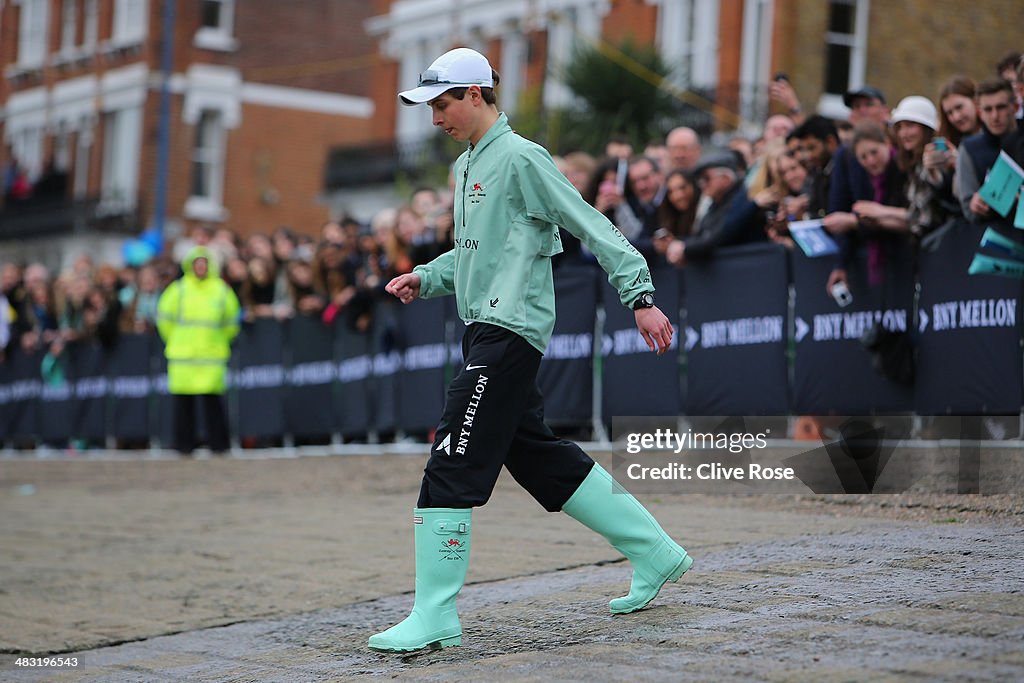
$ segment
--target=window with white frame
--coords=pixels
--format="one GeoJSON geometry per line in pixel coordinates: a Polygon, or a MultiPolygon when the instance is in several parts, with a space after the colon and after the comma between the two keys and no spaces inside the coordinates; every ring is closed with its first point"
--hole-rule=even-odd
{"type": "Polygon", "coordinates": [[[109,212],[122,212],[134,208],[137,198],[139,159],[142,125],[142,110],[140,106],[106,112],[104,116],[102,206],[109,212]]]}
{"type": "Polygon", "coordinates": [[[715,0],[657,0],[659,5],[658,40],[659,49],[667,62],[673,66],[671,77],[673,83],[681,88],[702,87],[712,87],[718,83],[718,40],[719,2],[715,0]]]}
{"type": "Polygon", "coordinates": [[[77,10],[78,0],[63,0],[61,18],[61,52],[66,54],[72,52],[76,44],[77,30],[77,10]]]}
{"type": "Polygon", "coordinates": [[[774,0],[745,0],[743,20],[742,49],[740,77],[740,115],[746,122],[759,123],[766,119],[768,107],[767,86],[772,55],[772,35],[774,0]]]}
{"type": "Polygon", "coordinates": [[[43,151],[44,131],[42,127],[28,127],[15,130],[9,134],[9,142],[14,158],[32,181],[36,180],[42,172],[43,164],[43,151]]]}
{"type": "Polygon", "coordinates": [[[223,50],[234,50],[238,43],[233,36],[234,28],[234,22],[235,0],[200,0],[200,27],[196,33],[194,41],[195,45],[206,49],[223,50]]]}
{"type": "Polygon", "coordinates": [[[829,0],[829,28],[825,35],[825,60],[824,93],[834,95],[841,95],[851,88],[862,85],[864,81],[866,37],[868,13],[868,0],[829,0]]]}
{"type": "Polygon", "coordinates": [[[20,10],[18,42],[18,66],[25,68],[32,68],[42,66],[48,53],[48,0],[21,0],[20,10]]]}
{"type": "Polygon", "coordinates": [[[83,35],[82,44],[84,48],[94,48],[98,42],[99,24],[99,8],[98,4],[99,0],[85,0],[83,35]]]}
{"type": "Polygon", "coordinates": [[[148,31],[148,0],[116,0],[115,6],[112,36],[112,43],[119,45],[138,43],[145,39],[148,31]]]}
{"type": "Polygon", "coordinates": [[[195,139],[192,152],[191,197],[190,201],[193,206],[203,202],[211,207],[221,207],[223,197],[224,157],[226,135],[223,113],[215,109],[203,109],[195,126],[195,139]]]}

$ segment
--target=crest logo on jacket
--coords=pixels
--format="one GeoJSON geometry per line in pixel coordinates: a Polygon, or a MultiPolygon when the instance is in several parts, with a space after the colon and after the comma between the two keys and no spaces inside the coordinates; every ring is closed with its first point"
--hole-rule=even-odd
{"type": "Polygon", "coordinates": [[[467,194],[471,204],[479,204],[482,199],[486,197],[485,188],[481,183],[477,182],[472,184],[467,194]]]}

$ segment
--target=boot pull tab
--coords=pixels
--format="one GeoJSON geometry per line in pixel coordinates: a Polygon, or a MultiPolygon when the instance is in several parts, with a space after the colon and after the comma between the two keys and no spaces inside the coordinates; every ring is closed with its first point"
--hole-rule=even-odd
{"type": "Polygon", "coordinates": [[[451,520],[438,520],[434,525],[434,533],[441,535],[447,535],[455,533],[463,535],[469,533],[469,525],[466,521],[455,522],[451,520]]]}

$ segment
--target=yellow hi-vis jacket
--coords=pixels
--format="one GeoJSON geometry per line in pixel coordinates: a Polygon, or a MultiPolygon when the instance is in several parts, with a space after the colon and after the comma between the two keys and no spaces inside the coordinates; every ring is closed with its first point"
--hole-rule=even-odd
{"type": "Polygon", "coordinates": [[[230,344],[239,331],[239,301],[231,288],[219,277],[215,256],[205,247],[195,247],[189,251],[182,265],[184,276],[170,284],[158,300],[157,328],[165,344],[165,354],[168,361],[168,389],[171,394],[223,394],[226,387],[226,371],[231,352],[230,344]],[[208,275],[201,280],[195,276],[193,265],[196,258],[206,258],[209,265],[208,275]]]}

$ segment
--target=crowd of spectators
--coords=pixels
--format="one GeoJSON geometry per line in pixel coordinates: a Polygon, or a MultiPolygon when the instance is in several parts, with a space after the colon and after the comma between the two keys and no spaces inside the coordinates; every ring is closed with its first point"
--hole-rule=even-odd
{"type": "Polygon", "coordinates": [[[179,263],[191,246],[205,245],[217,256],[221,277],[231,286],[241,302],[243,322],[264,318],[286,319],[295,316],[313,316],[330,325],[339,320],[357,332],[368,333],[373,319],[374,304],[390,279],[438,256],[450,247],[452,240],[452,202],[433,189],[420,187],[402,207],[380,211],[368,226],[351,219],[323,223],[316,237],[286,227],[242,237],[229,228],[196,227],[185,237],[168,246],[165,252],[140,265],[97,264],[87,255],[78,256],[67,271],[53,275],[41,262],[27,265],[8,263],[0,265],[0,354],[15,346],[28,353],[42,348],[58,356],[69,341],[96,340],[108,348],[116,343],[119,333],[148,333],[156,330],[157,302],[162,291],[181,274],[179,263]]]}
{"type": "MultiPolygon", "coordinates": [[[[556,158],[559,167],[586,200],[610,219],[649,260],[684,267],[730,245],[770,240],[793,248],[787,225],[792,221],[818,217],[841,248],[826,287],[847,279],[850,255],[858,246],[867,246],[869,284],[876,284],[892,244],[921,237],[957,217],[999,225],[1001,220],[978,196],[978,188],[1002,147],[1024,165],[1019,121],[1024,114],[1024,62],[1018,52],[999,62],[996,73],[979,81],[957,75],[902,99],[893,110],[881,90],[866,85],[845,94],[850,119],[842,121],[806,114],[794,87],[780,78],[769,89],[775,106],[785,112],[768,117],[757,140],[737,135],[722,147],[709,148],[691,128],[678,127],[638,152],[624,138],[612,137],[598,157],[579,150],[556,158]]],[[[120,333],[153,331],[158,294],[180,274],[178,262],[191,245],[207,245],[219,258],[221,275],[241,300],[244,320],[310,316],[364,333],[372,328],[375,306],[388,280],[450,249],[454,237],[452,184],[445,190],[417,188],[402,206],[379,211],[366,226],[350,218],[324,223],[315,235],[285,227],[242,237],[230,228],[199,227],[144,265],[115,267],[80,256],[66,273],[51,274],[44,266],[7,263],[0,266],[0,348],[45,349],[58,356],[67,342],[91,338],[110,346],[120,333]]],[[[564,252],[555,258],[555,267],[594,262],[591,253],[563,230],[564,252]]],[[[26,193],[15,168],[5,178],[8,197],[26,193]]]]}

